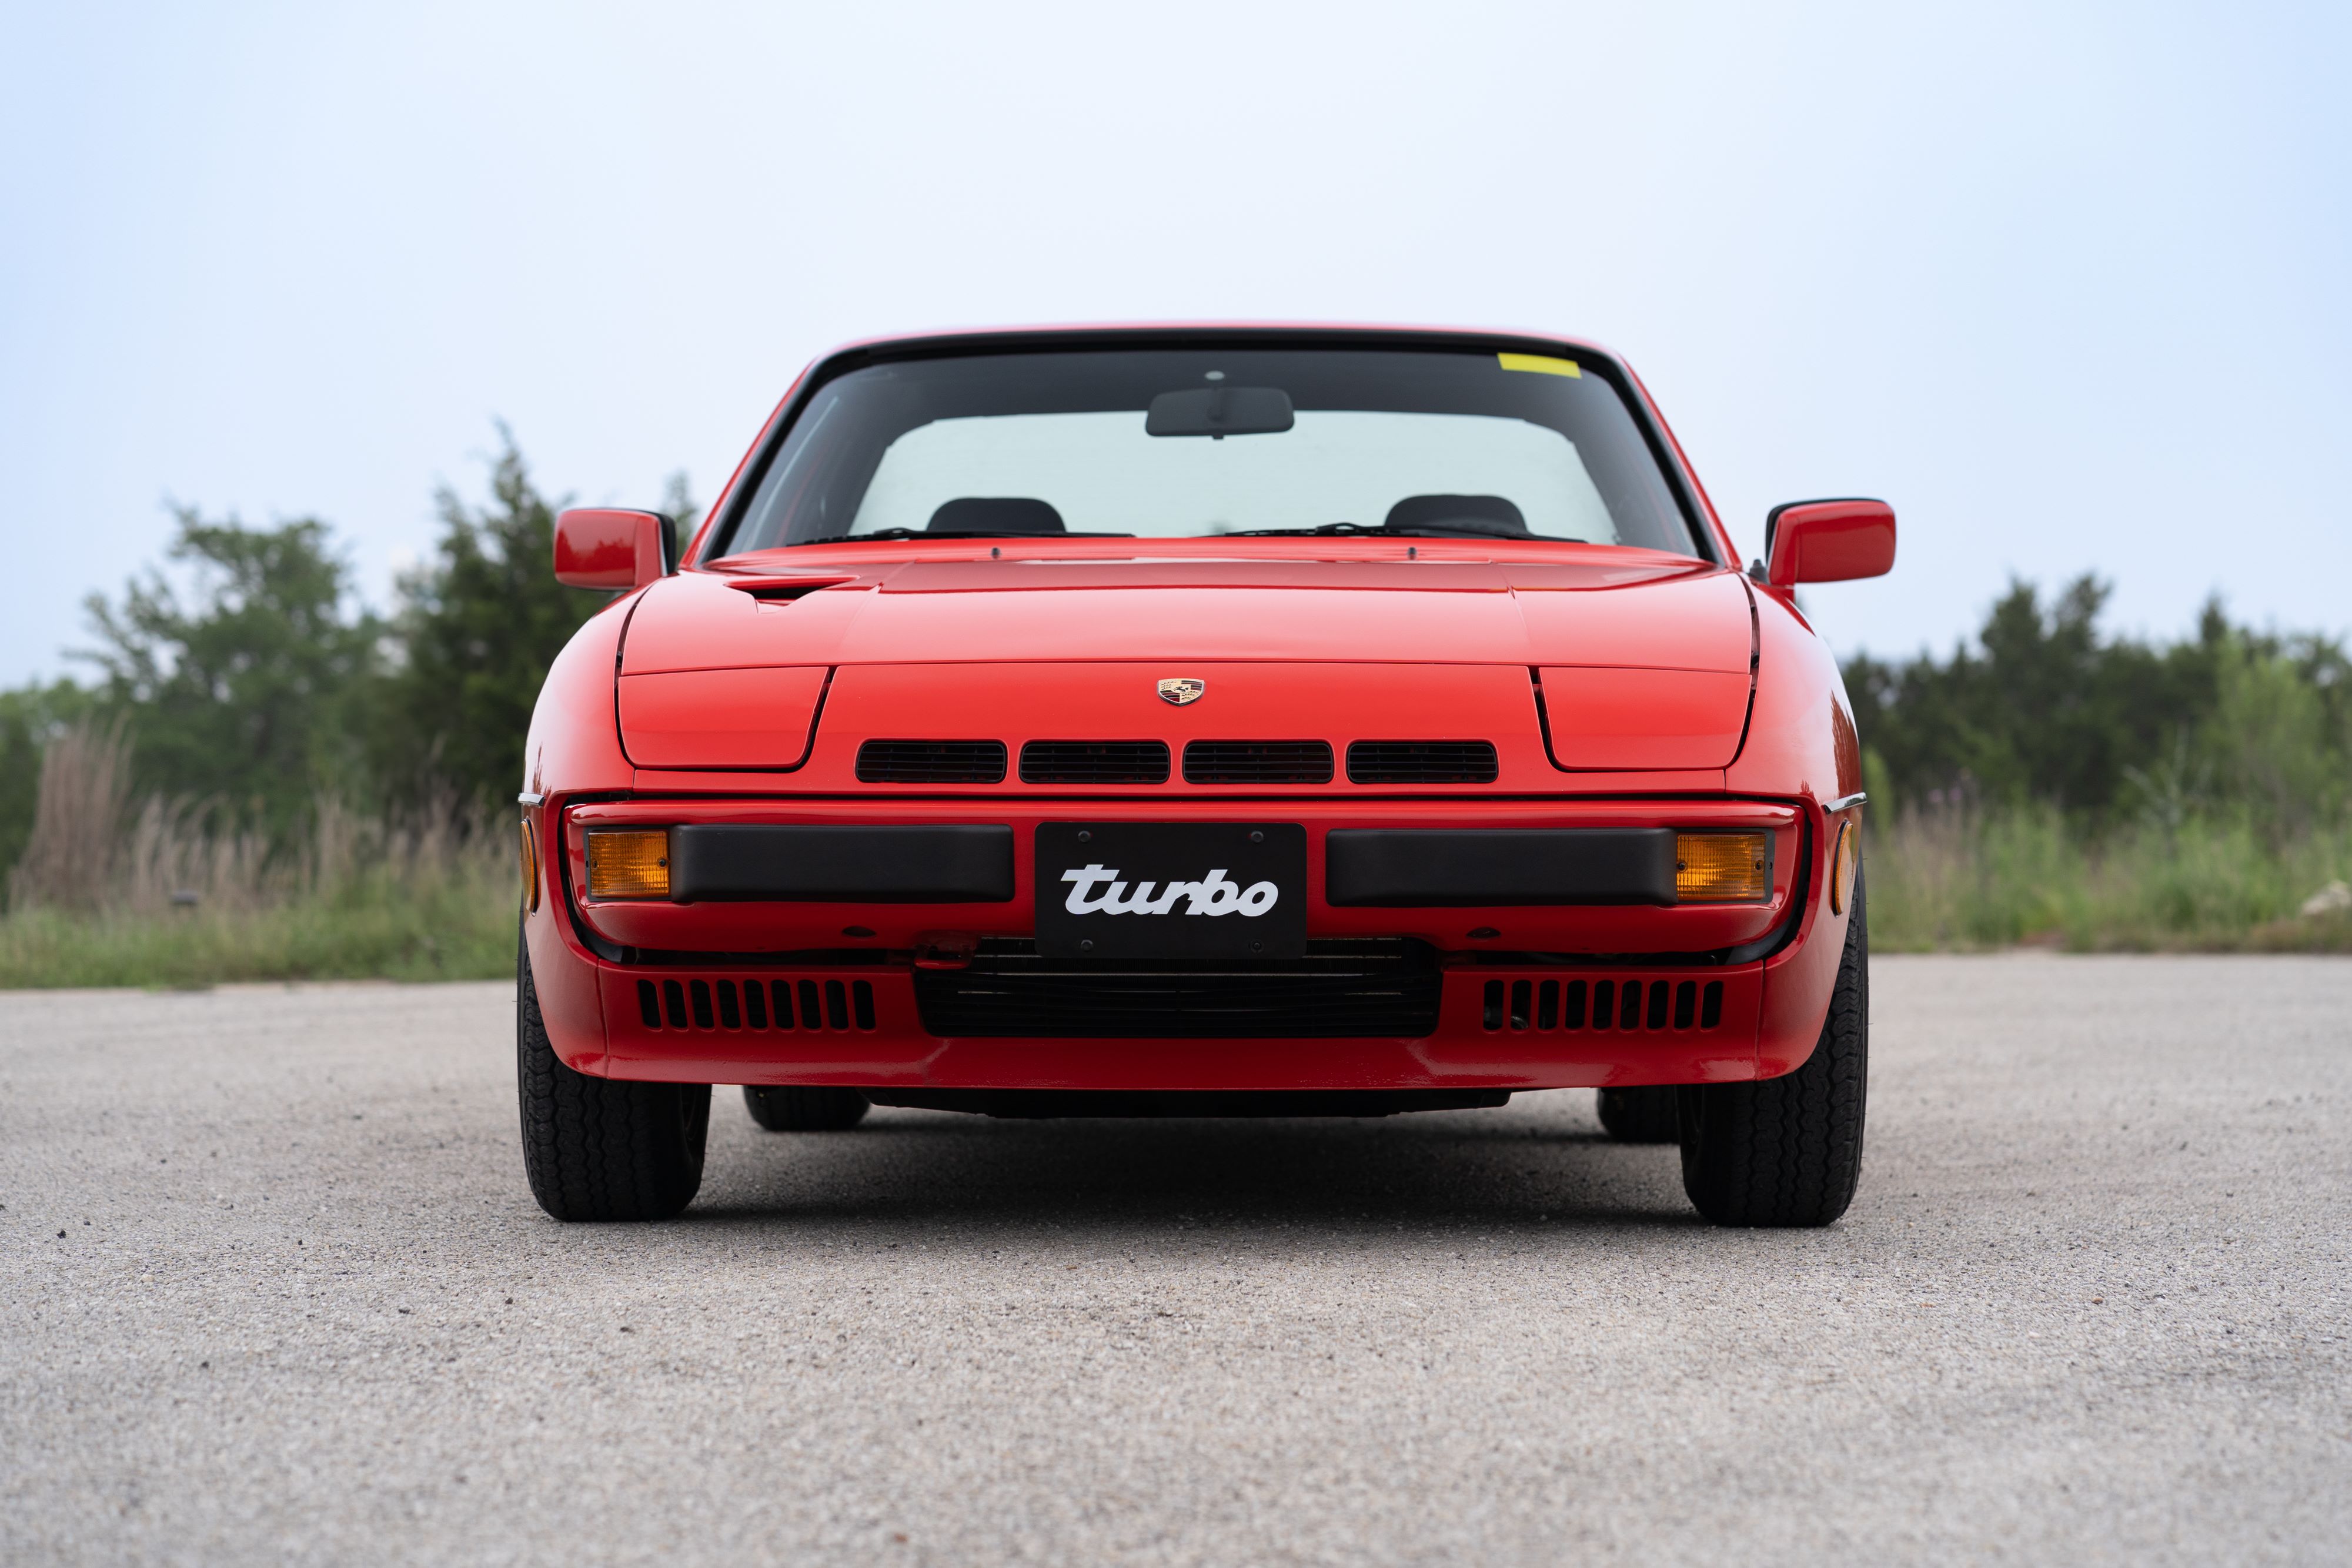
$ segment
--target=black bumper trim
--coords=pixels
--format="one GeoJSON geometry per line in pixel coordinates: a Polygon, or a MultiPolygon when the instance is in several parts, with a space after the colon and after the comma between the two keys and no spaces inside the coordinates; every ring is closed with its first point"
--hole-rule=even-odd
{"type": "Polygon", "coordinates": [[[676,903],[764,901],[909,904],[1005,903],[1014,895],[1013,832],[1005,825],[856,826],[703,824],[680,826],[670,831],[671,898],[676,903]]]}
{"type": "Polygon", "coordinates": [[[1332,830],[1327,836],[1327,900],[1333,906],[1425,907],[1676,904],[1676,834],[1674,829],[1593,829],[1544,830],[1332,830]]]}
{"type": "Polygon", "coordinates": [[[1507,1089],[1234,1091],[940,1090],[857,1087],[876,1105],[971,1113],[1003,1119],[1226,1117],[1376,1117],[1426,1111],[1496,1108],[1508,1104],[1513,1092],[1507,1089]]]}

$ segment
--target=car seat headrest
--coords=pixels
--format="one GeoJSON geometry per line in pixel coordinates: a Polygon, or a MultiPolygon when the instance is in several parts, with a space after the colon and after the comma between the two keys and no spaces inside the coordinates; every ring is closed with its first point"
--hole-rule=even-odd
{"type": "Polygon", "coordinates": [[[1068,530],[1057,510],[1045,501],[1026,497],[961,497],[945,502],[930,516],[925,531],[933,533],[963,532],[1026,536],[1064,534],[1068,530]]]}
{"type": "Polygon", "coordinates": [[[1515,503],[1501,496],[1432,494],[1410,497],[1396,503],[1386,515],[1383,526],[1390,529],[1454,526],[1465,532],[1490,536],[1526,536],[1528,532],[1522,511],[1515,503]]]}

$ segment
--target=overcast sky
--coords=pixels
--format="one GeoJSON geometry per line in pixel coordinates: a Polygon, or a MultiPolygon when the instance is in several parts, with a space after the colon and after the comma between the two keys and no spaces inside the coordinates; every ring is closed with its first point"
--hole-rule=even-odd
{"type": "Polygon", "coordinates": [[[1948,648],[2014,574],[2050,583],[2092,570],[2115,580],[2114,624],[2169,634],[2215,590],[2242,619],[2351,630],[2352,6],[1550,5],[1020,6],[34,5],[5,1],[0,99],[0,458],[13,558],[0,591],[0,684],[58,672],[83,632],[79,601],[160,552],[172,499],[257,522],[314,514],[336,525],[372,600],[433,540],[436,485],[476,494],[504,418],[547,488],[599,502],[651,503],[676,469],[708,500],[800,365],[835,341],[883,330],[1068,319],[1308,319],[1527,327],[1591,336],[1624,352],[1647,379],[1746,550],[1773,502],[1824,495],[1881,495],[1901,517],[1901,559],[1891,579],[1807,591],[1840,649],[1948,648]]]}

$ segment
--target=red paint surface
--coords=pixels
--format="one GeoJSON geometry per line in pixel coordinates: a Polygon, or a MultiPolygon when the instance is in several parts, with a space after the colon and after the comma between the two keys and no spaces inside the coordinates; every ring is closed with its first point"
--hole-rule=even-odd
{"type": "Polygon", "coordinates": [[[1881,501],[1858,499],[1817,502],[1781,507],[1774,523],[1768,579],[1776,587],[1874,577],[1891,571],[1896,552],[1896,525],[1893,509],[1881,501]]]}
{"type": "Polygon", "coordinates": [[[602,590],[627,590],[655,581],[663,575],[662,518],[655,513],[626,509],[575,508],[559,514],[553,543],[553,570],[559,580],[572,587],[602,590]]]}
{"type": "Polygon", "coordinates": [[[1550,727],[1552,758],[1559,768],[1575,770],[1720,768],[1729,765],[1738,750],[1749,704],[1751,679],[1745,669],[1736,674],[1687,670],[1555,667],[1542,671],[1542,687],[1550,727]]]}
{"type": "Polygon", "coordinates": [[[822,666],[791,666],[622,675],[618,682],[618,711],[624,749],[639,768],[793,768],[808,753],[815,714],[828,672],[822,666]]]}

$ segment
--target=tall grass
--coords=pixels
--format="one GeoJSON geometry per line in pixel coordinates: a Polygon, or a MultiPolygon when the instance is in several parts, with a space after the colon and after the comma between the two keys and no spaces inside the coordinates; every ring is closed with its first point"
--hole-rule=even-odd
{"type": "Polygon", "coordinates": [[[0,988],[97,986],[197,986],[227,981],[377,977],[413,979],[496,977],[512,969],[517,887],[509,831],[446,799],[405,816],[364,818],[331,798],[317,800],[301,833],[276,841],[200,803],[151,797],[131,812],[122,789],[126,755],[118,737],[78,731],[53,743],[45,756],[36,832],[11,882],[8,913],[0,919],[0,988]]]}
{"type": "Polygon", "coordinates": [[[2034,942],[2073,950],[2352,951],[2352,913],[2301,911],[2330,882],[2352,879],[2352,827],[2307,825],[2285,836],[2262,831],[2242,816],[2202,815],[2134,824],[2095,840],[2073,827],[2055,809],[2029,807],[2002,810],[1950,804],[1903,812],[1891,822],[1874,823],[1865,841],[1872,942],[1881,951],[1995,947],[2034,942]]]}

